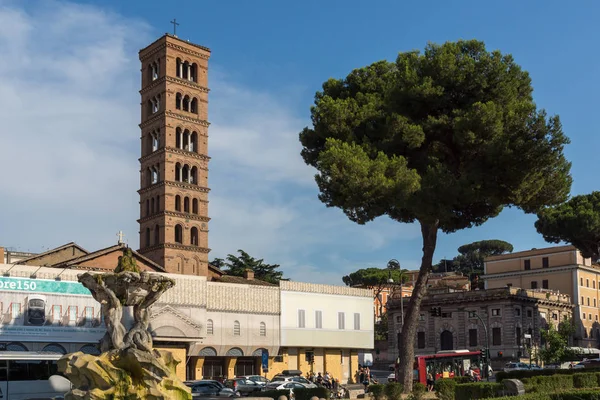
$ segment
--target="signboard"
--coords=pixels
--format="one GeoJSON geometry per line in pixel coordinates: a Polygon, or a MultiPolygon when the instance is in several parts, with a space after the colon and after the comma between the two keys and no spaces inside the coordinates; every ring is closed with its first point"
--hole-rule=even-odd
{"type": "Polygon", "coordinates": [[[9,291],[40,293],[70,294],[77,295],[85,295],[92,296],[88,289],[78,282],[71,282],[51,280],[22,278],[6,277],[0,277],[0,292],[9,291]]]}
{"type": "Polygon", "coordinates": [[[267,350],[262,350],[261,360],[262,362],[262,366],[263,372],[268,372],[268,359],[269,355],[267,350]]]}

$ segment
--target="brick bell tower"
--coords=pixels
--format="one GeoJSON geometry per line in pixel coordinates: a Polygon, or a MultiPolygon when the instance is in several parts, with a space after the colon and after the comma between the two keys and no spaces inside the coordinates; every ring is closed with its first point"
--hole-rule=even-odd
{"type": "Polygon", "coordinates": [[[140,179],[140,247],[139,252],[165,268],[168,273],[208,276],[208,160],[207,150],[208,128],[208,101],[207,74],[210,52],[208,48],[182,40],[173,35],[166,34],[139,52],[142,76],[141,83],[141,138],[140,179]]]}

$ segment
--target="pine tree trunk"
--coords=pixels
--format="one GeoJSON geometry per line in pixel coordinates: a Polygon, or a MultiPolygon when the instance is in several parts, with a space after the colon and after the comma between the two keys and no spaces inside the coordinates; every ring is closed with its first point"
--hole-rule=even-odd
{"type": "Polygon", "coordinates": [[[423,241],[423,255],[419,274],[413,290],[407,310],[404,317],[404,325],[398,342],[400,343],[399,352],[399,365],[401,380],[404,386],[404,392],[408,393],[412,392],[413,378],[414,351],[414,344],[417,333],[418,318],[422,299],[426,293],[427,289],[426,283],[432,267],[432,260],[436,245],[438,228],[439,221],[431,223],[421,222],[421,229],[423,241]]]}

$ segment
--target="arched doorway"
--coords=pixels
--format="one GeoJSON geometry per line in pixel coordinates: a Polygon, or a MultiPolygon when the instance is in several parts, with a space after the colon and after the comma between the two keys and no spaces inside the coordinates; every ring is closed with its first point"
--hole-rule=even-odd
{"type": "Polygon", "coordinates": [[[445,350],[453,350],[453,336],[452,332],[448,330],[445,330],[441,333],[440,338],[440,346],[442,351],[445,350]]]}

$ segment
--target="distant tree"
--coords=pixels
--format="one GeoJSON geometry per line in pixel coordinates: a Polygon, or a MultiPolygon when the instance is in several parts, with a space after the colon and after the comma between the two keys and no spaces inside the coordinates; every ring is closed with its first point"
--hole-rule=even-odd
{"type": "Polygon", "coordinates": [[[389,336],[388,327],[388,322],[389,320],[387,312],[382,314],[380,319],[379,321],[375,323],[375,340],[379,340],[384,341],[388,340],[388,334],[389,336]]]}
{"type": "Polygon", "coordinates": [[[432,272],[438,273],[447,272],[451,272],[455,271],[456,268],[454,264],[454,259],[441,259],[438,263],[433,265],[432,268],[432,272]]]}
{"type": "Polygon", "coordinates": [[[470,276],[474,274],[480,275],[484,269],[484,261],[487,257],[513,252],[513,245],[505,241],[499,240],[483,240],[460,246],[458,249],[459,255],[453,259],[456,270],[461,272],[465,275],[470,276]]]}
{"type": "Polygon", "coordinates": [[[250,269],[254,271],[254,277],[261,280],[272,283],[277,283],[281,280],[283,280],[283,273],[277,270],[281,266],[277,264],[266,264],[263,259],[257,259],[251,256],[246,252],[242,250],[238,250],[239,256],[228,254],[225,260],[217,258],[210,263],[217,266],[225,271],[227,275],[238,276],[243,276],[245,270],[250,269]]]}
{"type": "Polygon", "coordinates": [[[225,260],[221,258],[216,258],[211,261],[210,264],[217,268],[221,269],[225,268],[225,260]]]}
{"type": "Polygon", "coordinates": [[[365,269],[360,269],[347,275],[342,277],[343,282],[348,286],[363,286],[373,289],[374,293],[374,298],[378,303],[380,311],[379,315],[383,315],[383,309],[384,305],[380,296],[381,292],[387,287],[390,287],[387,280],[390,278],[390,274],[395,283],[406,282],[408,278],[406,274],[407,270],[397,269],[390,270],[385,268],[367,268],[365,269]]]}
{"type": "Polygon", "coordinates": [[[570,339],[575,332],[575,328],[571,320],[567,319],[558,324],[558,330],[553,324],[549,324],[547,330],[541,330],[541,335],[545,342],[545,345],[539,350],[539,358],[546,363],[553,363],[570,360],[575,353],[568,347],[570,339]]]}
{"type": "Polygon", "coordinates": [[[537,231],[542,234],[545,240],[552,243],[559,243],[562,241],[569,243],[576,247],[582,254],[585,258],[591,258],[596,264],[600,259],[600,192],[596,191],[590,194],[575,196],[565,203],[555,206],[542,209],[538,214],[538,220],[534,223],[537,231]]]}
{"type": "Polygon", "coordinates": [[[516,206],[527,212],[537,212],[541,207],[560,203],[567,198],[571,186],[570,167],[563,154],[563,148],[568,142],[557,116],[548,118],[545,112],[538,110],[533,100],[531,78],[514,61],[512,56],[486,50],[482,42],[471,40],[440,45],[428,44],[423,55],[414,51],[399,54],[395,62],[380,61],[353,71],[345,79],[331,79],[324,83],[311,108],[312,127],[306,127],[300,134],[303,161],[319,170],[315,178],[320,191],[319,199],[329,207],[340,207],[351,221],[364,224],[384,214],[401,223],[418,223],[422,232],[423,252],[420,270],[407,311],[401,339],[400,364],[405,393],[411,392],[413,380],[414,344],[421,302],[424,295],[439,230],[448,233],[478,225],[499,214],[505,206],[516,206]]]}

